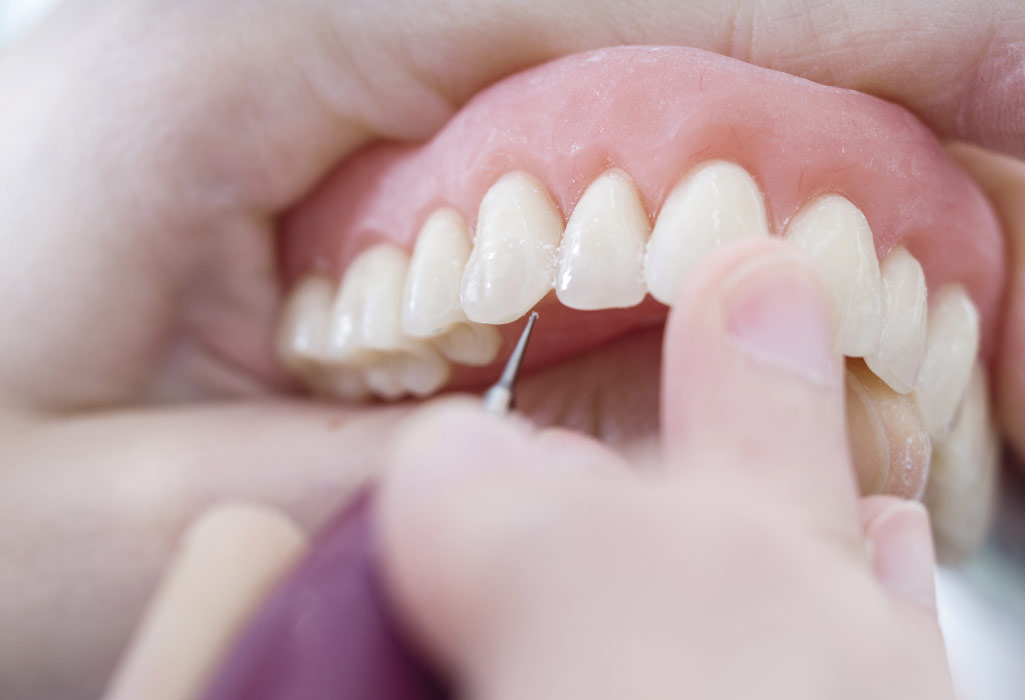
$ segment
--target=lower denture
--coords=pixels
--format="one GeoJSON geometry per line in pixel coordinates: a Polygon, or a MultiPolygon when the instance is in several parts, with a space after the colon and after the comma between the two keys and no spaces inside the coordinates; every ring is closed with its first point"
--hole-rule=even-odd
{"type": "MultiPolygon", "coordinates": [[[[987,407],[978,408],[982,371],[975,359],[988,357],[1002,283],[1002,243],[995,219],[978,190],[948,158],[929,131],[900,108],[858,93],[829,88],[718,56],[683,48],[629,47],[569,57],[505,80],[480,94],[426,145],[374,145],[345,163],[285,222],[283,248],[286,280],[294,286],[282,323],[279,351],[288,369],[319,391],[331,384],[342,398],[360,398],[367,389],[385,398],[433,393],[448,380],[448,363],[485,366],[495,359],[512,322],[540,303],[545,309],[546,325],[562,331],[538,336],[527,367],[555,363],[665,316],[665,309],[644,294],[670,304],[692,269],[714,250],[742,237],[778,234],[807,251],[833,301],[837,350],[850,357],[847,379],[852,448],[863,490],[920,497],[933,461],[932,502],[977,523],[990,506],[954,509],[952,493],[971,490],[980,501],[982,476],[967,486],[955,476],[974,468],[967,452],[990,450],[987,407]],[[344,281],[329,305],[324,299],[338,277],[344,281]]],[[[456,366],[450,386],[474,386],[485,373],[456,366]]]]}

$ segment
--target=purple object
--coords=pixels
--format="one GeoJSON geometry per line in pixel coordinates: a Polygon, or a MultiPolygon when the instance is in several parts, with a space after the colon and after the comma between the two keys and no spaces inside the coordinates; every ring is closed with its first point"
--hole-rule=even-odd
{"type": "Polygon", "coordinates": [[[318,534],[311,551],[271,595],[266,605],[249,621],[203,696],[204,700],[432,700],[450,697],[434,675],[419,661],[404,642],[389,611],[375,571],[370,497],[365,495],[318,534]]]}

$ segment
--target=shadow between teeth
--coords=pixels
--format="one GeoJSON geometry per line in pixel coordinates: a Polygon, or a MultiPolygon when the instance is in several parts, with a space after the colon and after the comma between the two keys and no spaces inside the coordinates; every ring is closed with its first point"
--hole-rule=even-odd
{"type": "MultiPolygon", "coordinates": [[[[631,177],[617,168],[604,172],[589,185],[566,222],[543,184],[527,172],[513,171],[499,178],[482,198],[473,242],[461,214],[446,206],[431,213],[421,227],[411,256],[392,244],[377,244],[353,259],[340,284],[311,274],[292,288],[281,317],[277,350],[284,365],[314,392],[353,402],[372,396],[387,400],[434,394],[449,380],[452,363],[482,367],[495,361],[503,339],[495,326],[518,320],[553,289],[563,306],[584,310],[634,307],[648,294],[669,305],[688,276],[713,251],[739,239],[770,235],[762,192],[752,176],[735,163],[715,159],[696,166],[671,189],[652,226],[631,177]]],[[[787,225],[782,238],[807,252],[831,299],[837,349],[848,357],[847,389],[849,433],[863,493],[886,492],[912,498],[924,497],[934,516],[941,553],[947,556],[969,552],[983,535],[991,511],[998,450],[989,405],[985,371],[977,361],[980,316],[961,285],[945,285],[929,295],[922,267],[908,251],[897,245],[880,264],[876,257],[873,234],[861,210],[840,195],[823,195],[807,202],[787,225]]]]}

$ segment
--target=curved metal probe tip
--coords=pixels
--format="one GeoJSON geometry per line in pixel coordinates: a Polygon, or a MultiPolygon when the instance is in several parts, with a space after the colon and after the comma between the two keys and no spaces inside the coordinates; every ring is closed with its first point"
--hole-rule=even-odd
{"type": "Polygon", "coordinates": [[[531,312],[524,329],[512,352],[498,381],[484,393],[483,400],[485,410],[493,413],[504,414],[509,412],[514,406],[514,387],[534,324],[538,317],[538,312],[531,312]]]}

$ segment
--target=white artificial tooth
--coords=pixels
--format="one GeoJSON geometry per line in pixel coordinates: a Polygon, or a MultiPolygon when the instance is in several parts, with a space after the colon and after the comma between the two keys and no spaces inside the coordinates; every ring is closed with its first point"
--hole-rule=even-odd
{"type": "Polygon", "coordinates": [[[445,357],[454,362],[469,366],[486,366],[495,360],[502,343],[502,336],[495,327],[487,325],[471,323],[462,323],[454,326],[444,334],[433,339],[434,344],[445,357]]]}
{"type": "Polygon", "coordinates": [[[850,201],[838,195],[827,195],[813,200],[801,209],[787,227],[786,238],[810,254],[812,262],[831,298],[835,325],[835,346],[840,353],[853,357],[862,357],[877,347],[882,323],[882,297],[880,268],[876,255],[873,234],[862,212],[850,201]]]}
{"type": "Polygon", "coordinates": [[[397,362],[397,372],[405,390],[418,397],[425,397],[437,391],[448,381],[451,373],[451,367],[448,361],[437,352],[431,348],[424,346],[416,352],[403,355],[397,362]]]}
{"type": "Polygon", "coordinates": [[[984,537],[995,508],[996,484],[999,470],[1000,446],[996,429],[991,418],[985,370],[976,364],[961,407],[948,434],[935,443],[931,469],[924,500],[930,511],[939,555],[944,562],[962,558],[974,550],[984,537]]]}
{"type": "Polygon", "coordinates": [[[406,391],[400,370],[391,357],[379,356],[377,360],[365,368],[363,372],[363,378],[370,392],[381,399],[394,400],[403,396],[406,391]]]}
{"type": "Polygon", "coordinates": [[[925,346],[927,323],[927,290],[925,277],[919,262],[903,247],[897,247],[891,251],[881,265],[881,274],[883,309],[881,332],[877,347],[864,357],[868,366],[895,391],[906,394],[912,391],[921,365],[925,346]]]}
{"type": "Polygon", "coordinates": [[[358,401],[366,398],[369,392],[362,371],[356,370],[338,365],[329,365],[321,369],[312,383],[315,390],[319,393],[352,401],[358,401]]]}
{"type": "Polygon", "coordinates": [[[667,197],[656,220],[647,248],[643,273],[649,290],[656,299],[668,305],[674,304],[684,282],[701,260],[716,249],[743,238],[769,235],[763,197],[757,184],[748,172],[736,164],[718,160],[704,163],[680,180],[667,197]]]}
{"type": "Polygon", "coordinates": [[[334,306],[329,351],[331,358],[357,363],[372,361],[378,352],[400,350],[409,340],[401,329],[401,313],[403,290],[408,258],[404,251],[390,244],[379,244],[361,253],[350,265],[346,272],[334,306]]]}
{"type": "Polygon", "coordinates": [[[543,185],[527,173],[517,171],[504,175],[488,191],[481,202],[473,248],[462,278],[461,301],[464,312],[470,320],[481,323],[500,324],[511,322],[524,314],[552,289],[556,253],[563,227],[562,218],[543,185]]]}
{"type": "Polygon", "coordinates": [[[630,307],[639,304],[646,294],[643,273],[644,248],[650,229],[648,218],[636,189],[626,173],[613,169],[605,172],[592,182],[584,193],[571,214],[561,243],[555,287],[558,297],[563,304],[571,308],[586,310],[630,307]]]}
{"type": "Polygon", "coordinates": [[[928,430],[933,437],[941,436],[948,427],[967,388],[978,351],[980,332],[978,312],[966,291],[960,285],[950,284],[939,289],[929,306],[924,356],[914,391],[914,395],[928,430]]]}
{"type": "Polygon", "coordinates": [[[331,309],[335,286],[330,280],[318,275],[308,275],[300,280],[289,293],[282,312],[277,335],[277,349],[279,358],[286,368],[299,375],[306,376],[318,366],[323,359],[327,349],[331,318],[331,309]]]}
{"type": "Polygon", "coordinates": [[[465,224],[458,213],[447,207],[433,211],[421,228],[414,249],[406,278],[402,314],[402,327],[407,334],[417,337],[430,337],[439,335],[455,324],[465,322],[466,318],[460,302],[460,289],[463,273],[471,251],[470,237],[465,224]]]}

